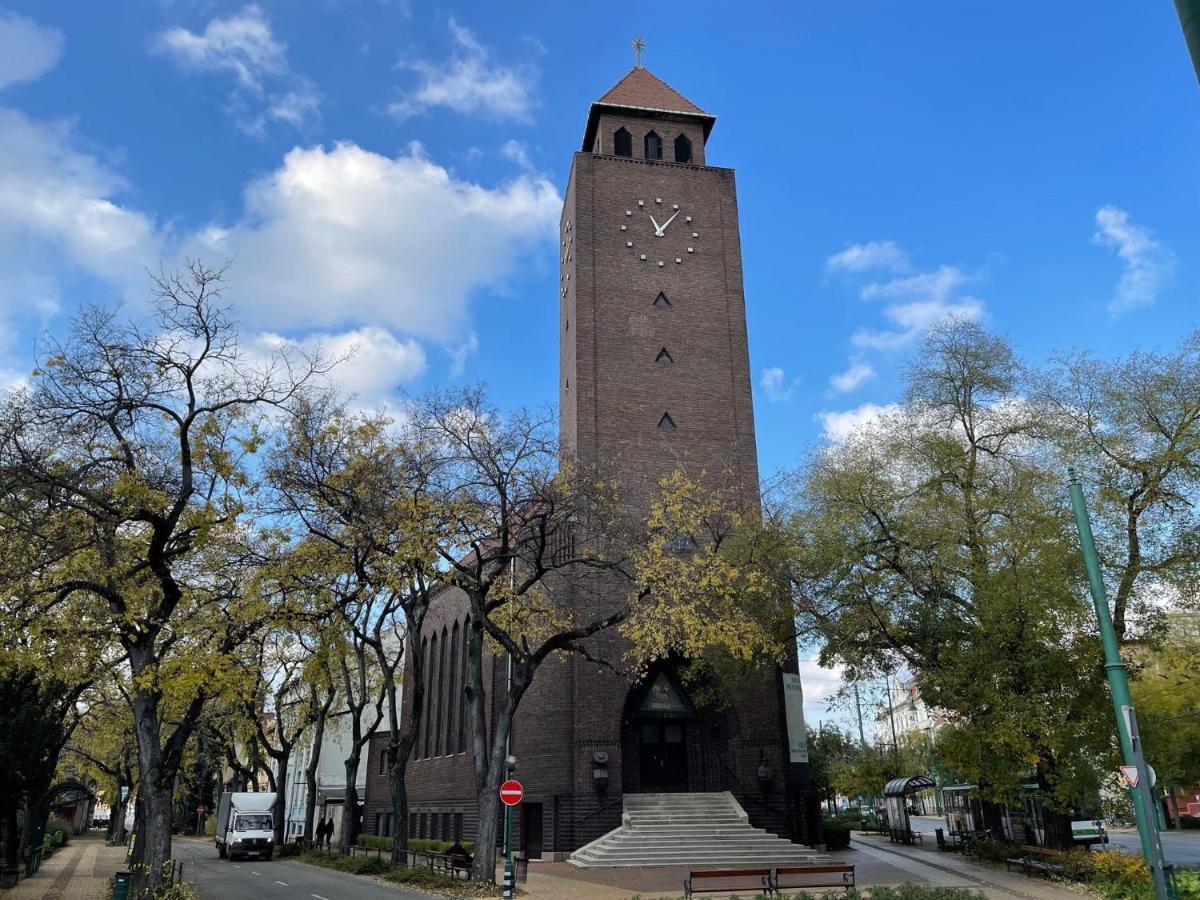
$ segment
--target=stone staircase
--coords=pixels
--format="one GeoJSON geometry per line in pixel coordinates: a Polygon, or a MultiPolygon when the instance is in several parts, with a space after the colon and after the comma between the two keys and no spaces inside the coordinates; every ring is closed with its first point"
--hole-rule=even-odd
{"type": "Polygon", "coordinates": [[[746,813],[729,792],[712,793],[627,794],[623,799],[623,825],[574,852],[568,860],[577,867],[673,866],[816,865],[830,862],[831,858],[749,825],[746,813]]]}

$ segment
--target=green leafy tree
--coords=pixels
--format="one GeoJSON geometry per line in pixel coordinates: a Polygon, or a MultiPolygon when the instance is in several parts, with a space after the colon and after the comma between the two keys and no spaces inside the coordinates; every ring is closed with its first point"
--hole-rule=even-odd
{"type": "Polygon", "coordinates": [[[793,578],[801,627],[816,630],[824,639],[823,661],[844,663],[853,677],[891,671],[902,664],[919,677],[924,701],[948,716],[937,748],[948,766],[979,785],[985,800],[1004,801],[1019,796],[1020,782],[1035,772],[1049,806],[1063,809],[1092,797],[1113,744],[1103,704],[1094,702],[1100,658],[1060,475],[1038,446],[1039,411],[1025,400],[1025,373],[1008,344],[972,323],[953,322],[934,330],[907,372],[905,402],[875,425],[817,454],[804,474],[793,525],[795,554],[793,578]]]}

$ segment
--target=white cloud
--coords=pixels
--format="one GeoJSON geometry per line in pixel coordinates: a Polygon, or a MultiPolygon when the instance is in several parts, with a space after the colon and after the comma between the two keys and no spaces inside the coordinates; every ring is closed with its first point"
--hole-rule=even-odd
{"type": "Polygon", "coordinates": [[[468,28],[451,19],[449,25],[456,49],[448,60],[438,63],[420,60],[400,64],[418,75],[421,81],[416,88],[404,94],[387,108],[389,113],[401,119],[420,114],[433,107],[444,107],[463,114],[481,113],[496,119],[509,119],[524,122],[530,121],[534,102],[532,94],[536,77],[536,71],[529,65],[514,67],[493,64],[488,51],[468,28]]]}
{"type": "Polygon", "coordinates": [[[866,382],[875,377],[876,373],[873,367],[868,364],[860,362],[854,362],[845,371],[831,377],[830,384],[836,391],[844,393],[854,390],[866,382]]]}
{"type": "Polygon", "coordinates": [[[1097,243],[1115,248],[1124,268],[1113,298],[1107,307],[1115,317],[1134,308],[1153,304],[1174,273],[1175,255],[1168,247],[1155,239],[1149,229],[1131,221],[1127,212],[1117,207],[1109,205],[1098,210],[1095,216],[1097,228],[1094,239],[1097,243]]]}
{"type": "Polygon", "coordinates": [[[828,722],[832,719],[836,720],[836,713],[829,708],[829,702],[842,687],[844,667],[840,665],[830,668],[823,667],[816,661],[800,659],[798,665],[798,669],[801,679],[804,701],[805,723],[815,731],[819,721],[828,722]]]}
{"type": "Polygon", "coordinates": [[[899,407],[895,404],[880,405],[872,403],[867,403],[853,409],[842,411],[821,411],[817,416],[823,427],[824,438],[833,442],[842,442],[857,431],[878,421],[885,416],[895,413],[899,407]]]}
{"type": "Polygon", "coordinates": [[[892,240],[870,241],[865,244],[853,244],[828,258],[825,265],[829,271],[861,272],[874,269],[883,269],[898,272],[908,271],[911,267],[906,254],[899,244],[892,240]]]}
{"type": "Polygon", "coordinates": [[[355,405],[364,408],[386,407],[394,397],[395,389],[422,376],[426,368],[426,354],[420,344],[412,339],[400,339],[388,330],[374,326],[366,326],[354,330],[334,334],[324,333],[310,334],[299,340],[285,337],[271,332],[262,333],[254,339],[252,350],[266,356],[267,352],[289,345],[311,353],[319,347],[330,359],[343,360],[332,369],[328,377],[347,398],[352,398],[355,405]]]}
{"type": "Polygon", "coordinates": [[[281,121],[300,129],[319,117],[320,94],[309,80],[292,72],[287,60],[286,47],[274,35],[269,21],[259,6],[251,4],[226,18],[213,18],[200,34],[178,26],[163,32],[155,40],[154,48],[185,68],[202,72],[231,73],[238,84],[228,100],[228,108],[244,131],[260,137],[269,121],[281,121]]]}
{"type": "Polygon", "coordinates": [[[877,349],[896,349],[910,345],[932,327],[950,318],[978,320],[985,316],[985,305],[982,300],[970,296],[956,297],[957,290],[970,280],[958,267],[944,265],[934,270],[868,284],[860,294],[865,299],[883,299],[892,301],[884,306],[883,314],[895,327],[884,330],[860,329],[850,339],[855,346],[877,349]]]}
{"type": "Polygon", "coordinates": [[[799,378],[787,379],[785,371],[779,367],[769,367],[762,371],[759,384],[771,402],[785,402],[791,399],[793,388],[799,383],[799,378]]]}
{"type": "Polygon", "coordinates": [[[292,149],[277,170],[247,187],[243,217],[230,224],[215,224],[187,241],[185,251],[209,259],[235,258],[231,281],[236,288],[240,317],[256,327],[319,329],[369,322],[457,346],[465,338],[468,298],[479,290],[502,285],[526,251],[554,237],[562,199],[547,179],[525,175],[492,189],[457,179],[413,146],[407,154],[389,158],[349,143],[332,148],[292,149]]]}
{"type": "Polygon", "coordinates": [[[39,25],[30,19],[15,14],[0,11],[0,90],[13,84],[36,80],[56,66],[61,56],[63,45],[63,35],[56,29],[39,25]]]}
{"type": "Polygon", "coordinates": [[[526,171],[533,171],[535,167],[524,144],[514,139],[509,139],[501,148],[501,153],[503,157],[513,162],[526,171]]]}

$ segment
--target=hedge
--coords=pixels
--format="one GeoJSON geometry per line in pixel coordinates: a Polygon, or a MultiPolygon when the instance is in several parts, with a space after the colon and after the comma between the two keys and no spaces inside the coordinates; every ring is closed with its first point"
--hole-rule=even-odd
{"type": "Polygon", "coordinates": [[[831,819],[822,820],[822,832],[827,850],[838,850],[847,848],[850,843],[851,827],[846,823],[831,819]]]}

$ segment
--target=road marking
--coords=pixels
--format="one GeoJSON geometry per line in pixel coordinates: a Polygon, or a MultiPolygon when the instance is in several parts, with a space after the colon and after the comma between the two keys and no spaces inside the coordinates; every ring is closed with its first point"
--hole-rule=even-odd
{"type": "Polygon", "coordinates": [[[261,877],[261,873],[251,870],[251,874],[261,877]]]}
{"type": "Polygon", "coordinates": [[[288,883],[283,882],[277,880],[276,883],[283,886],[289,886],[288,883]]]}
{"type": "Polygon", "coordinates": [[[314,893],[309,895],[314,898],[316,899],[314,900],[328,900],[328,898],[326,898],[320,895],[314,893]]]}

